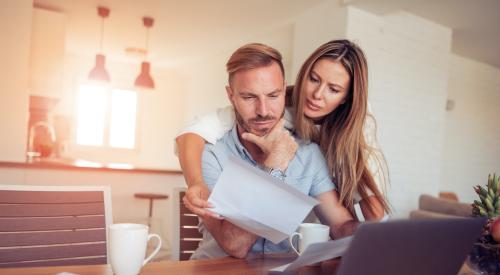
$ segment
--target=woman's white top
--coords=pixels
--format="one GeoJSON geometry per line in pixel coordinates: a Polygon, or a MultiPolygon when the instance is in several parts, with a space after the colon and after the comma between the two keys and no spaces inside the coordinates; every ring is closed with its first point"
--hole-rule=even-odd
{"type": "MultiPolygon", "coordinates": [[[[228,106],[226,107],[217,109],[216,111],[201,116],[197,116],[190,124],[179,132],[176,137],[188,133],[194,133],[204,138],[206,142],[213,144],[227,132],[231,129],[234,123],[235,119],[234,111],[232,106],[228,106]]],[[[365,139],[368,145],[373,147],[378,150],[379,148],[375,135],[375,125],[372,120],[368,119],[365,125],[364,133],[365,139]]],[[[376,159],[370,156],[368,160],[370,170],[377,184],[380,189],[380,180],[383,175],[376,162],[376,159]]],[[[291,112],[291,108],[286,108],[284,116],[285,120],[285,128],[290,129],[294,129],[293,122],[293,116],[291,112]]],[[[355,192],[354,197],[355,202],[357,203],[362,199],[358,192],[355,192]]],[[[368,189],[368,195],[373,195],[372,191],[368,189]]],[[[175,152],[177,155],[177,145],[175,145],[175,152]]],[[[370,111],[370,107],[368,107],[368,111],[370,111]]]]}

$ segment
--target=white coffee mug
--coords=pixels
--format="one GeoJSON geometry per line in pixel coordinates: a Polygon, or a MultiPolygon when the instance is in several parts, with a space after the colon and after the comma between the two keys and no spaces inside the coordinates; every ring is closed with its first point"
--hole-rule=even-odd
{"type": "Polygon", "coordinates": [[[159,235],[155,234],[148,234],[149,227],[142,224],[123,223],[119,224],[114,224],[109,227],[109,236],[108,241],[111,266],[114,274],[119,275],[134,275],[139,274],[141,268],[146,264],[157,254],[161,247],[162,241],[159,235]],[[157,238],[158,244],[152,253],[145,259],[147,243],[151,238],[157,238]]]}
{"type": "Polygon", "coordinates": [[[311,243],[325,242],[329,240],[329,226],[324,225],[320,224],[310,223],[302,223],[299,227],[297,232],[295,232],[290,236],[289,241],[290,245],[295,252],[300,255],[304,251],[308,245],[313,244],[311,243]],[[298,250],[293,243],[294,236],[298,236],[299,240],[298,245],[298,250]]]}

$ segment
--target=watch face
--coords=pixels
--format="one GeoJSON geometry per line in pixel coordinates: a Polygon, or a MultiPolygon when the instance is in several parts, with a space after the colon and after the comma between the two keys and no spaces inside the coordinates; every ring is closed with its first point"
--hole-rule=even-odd
{"type": "Polygon", "coordinates": [[[285,177],[285,173],[279,169],[272,169],[271,168],[270,173],[273,177],[276,177],[282,179],[285,177]]]}

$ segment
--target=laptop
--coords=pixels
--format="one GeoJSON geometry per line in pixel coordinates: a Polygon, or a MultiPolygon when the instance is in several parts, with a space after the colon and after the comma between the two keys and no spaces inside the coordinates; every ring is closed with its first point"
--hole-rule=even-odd
{"type": "Polygon", "coordinates": [[[380,223],[369,223],[360,225],[349,247],[343,257],[336,275],[391,275],[395,274],[416,275],[456,275],[463,264],[475,241],[479,238],[486,219],[480,218],[452,218],[448,219],[398,220],[380,223]]]}

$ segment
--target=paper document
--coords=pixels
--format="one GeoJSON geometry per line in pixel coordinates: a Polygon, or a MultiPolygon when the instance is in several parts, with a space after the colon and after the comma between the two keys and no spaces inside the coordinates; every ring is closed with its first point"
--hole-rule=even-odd
{"type": "Polygon", "coordinates": [[[340,239],[326,242],[316,243],[310,244],[301,254],[301,255],[292,262],[272,269],[269,271],[276,272],[289,272],[301,267],[342,256],[346,251],[349,245],[353,238],[352,236],[340,239]]]}
{"type": "Polygon", "coordinates": [[[283,182],[237,158],[230,156],[208,200],[215,207],[210,210],[224,217],[232,223],[250,232],[267,239],[277,244],[292,234],[318,201],[304,194],[283,182]]]}

